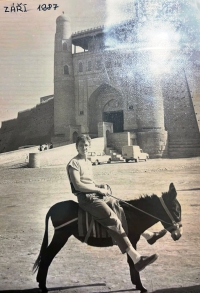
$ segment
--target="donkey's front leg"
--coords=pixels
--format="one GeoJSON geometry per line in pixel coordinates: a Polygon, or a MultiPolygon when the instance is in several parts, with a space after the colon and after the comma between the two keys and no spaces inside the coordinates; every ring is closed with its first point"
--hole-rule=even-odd
{"type": "Polygon", "coordinates": [[[128,254],[127,256],[127,261],[129,265],[131,280],[133,284],[134,285],[135,285],[137,290],[140,290],[141,293],[146,292],[147,292],[147,289],[143,286],[141,281],[139,272],[137,271],[136,270],[134,264],[132,260],[129,256],[128,254]]]}

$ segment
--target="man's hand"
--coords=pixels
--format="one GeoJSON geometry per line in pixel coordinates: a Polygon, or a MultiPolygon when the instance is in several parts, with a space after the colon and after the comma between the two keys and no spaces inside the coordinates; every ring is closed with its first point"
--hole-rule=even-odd
{"type": "Polygon", "coordinates": [[[103,195],[106,196],[108,196],[109,195],[107,187],[107,185],[103,185],[106,187],[104,188],[99,188],[98,192],[103,195]]]}
{"type": "Polygon", "coordinates": [[[107,184],[101,184],[100,187],[101,188],[107,189],[107,184]]]}
{"type": "Polygon", "coordinates": [[[111,196],[112,194],[112,192],[110,186],[106,184],[100,186],[102,187],[98,190],[100,190],[99,193],[107,196],[111,196]]]}

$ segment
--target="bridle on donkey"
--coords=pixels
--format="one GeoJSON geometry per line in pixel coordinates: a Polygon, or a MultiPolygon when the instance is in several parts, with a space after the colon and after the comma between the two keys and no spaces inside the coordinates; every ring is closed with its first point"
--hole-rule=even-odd
{"type": "Polygon", "coordinates": [[[109,185],[107,185],[107,187],[109,194],[108,196],[110,196],[118,200],[135,209],[139,210],[139,211],[148,215],[164,223],[171,225],[171,226],[166,229],[170,232],[172,232],[178,229],[183,226],[182,225],[181,222],[176,222],[173,217],[166,205],[162,197],[158,197],[162,206],[167,214],[171,221],[171,223],[165,221],[147,212],[136,207],[121,199],[113,196],[112,193],[112,191],[109,185]]]}

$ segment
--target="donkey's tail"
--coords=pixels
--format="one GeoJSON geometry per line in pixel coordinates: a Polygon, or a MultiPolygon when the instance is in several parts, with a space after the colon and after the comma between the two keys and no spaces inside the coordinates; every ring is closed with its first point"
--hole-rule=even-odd
{"type": "Polygon", "coordinates": [[[37,259],[36,260],[34,264],[32,269],[33,273],[37,272],[37,269],[38,271],[40,265],[41,259],[45,250],[48,246],[48,223],[50,215],[50,210],[49,210],[46,216],[45,223],[45,231],[42,244],[41,247],[40,252],[37,259]]]}

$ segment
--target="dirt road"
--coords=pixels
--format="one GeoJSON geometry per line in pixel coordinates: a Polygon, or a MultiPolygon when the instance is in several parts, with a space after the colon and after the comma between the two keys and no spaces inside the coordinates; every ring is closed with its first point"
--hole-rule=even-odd
{"type": "MultiPolygon", "coordinates": [[[[161,293],[200,293],[200,175],[200,158],[191,158],[189,159],[158,159],[137,163],[113,163],[93,167],[95,180],[99,183],[108,183],[112,188],[114,195],[123,199],[131,199],[143,194],[150,194],[155,193],[159,195],[168,189],[170,182],[174,183],[178,193],[178,197],[182,207],[183,223],[184,232],[182,238],[177,242],[173,242],[169,234],[151,246],[142,238],[139,243],[138,249],[142,254],[159,253],[159,258],[156,262],[141,273],[143,284],[152,292],[161,293]]],[[[75,198],[70,191],[64,165],[55,168],[33,169],[26,168],[10,169],[0,168],[0,288],[0,292],[37,292],[37,284],[31,271],[33,263],[38,255],[44,232],[44,218],[50,206],[59,201],[75,198]]],[[[51,292],[75,293],[84,292],[90,293],[107,292],[132,292],[133,286],[130,280],[128,267],[125,255],[121,255],[117,247],[107,248],[93,248],[79,242],[71,237],[67,244],[54,260],[49,271],[47,285],[51,292]]],[[[150,229],[154,231],[161,228],[161,224],[159,223],[150,229]]],[[[50,224],[50,237],[54,231],[50,224]]]]}

